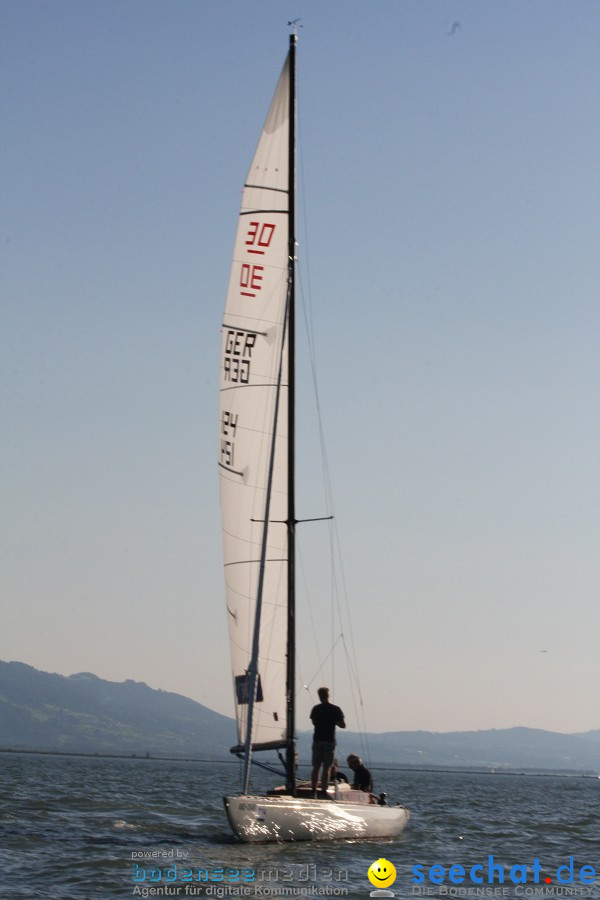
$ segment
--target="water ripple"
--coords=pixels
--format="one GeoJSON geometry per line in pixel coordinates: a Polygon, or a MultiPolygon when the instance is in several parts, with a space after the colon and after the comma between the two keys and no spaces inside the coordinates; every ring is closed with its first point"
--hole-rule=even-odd
{"type": "MultiPolygon", "coordinates": [[[[301,873],[343,872],[346,897],[368,897],[370,887],[365,874],[372,861],[382,856],[394,862],[398,876],[393,888],[396,898],[412,898],[413,866],[421,864],[425,873],[432,866],[487,864],[489,855],[508,870],[517,863],[530,867],[539,858],[546,878],[573,856],[577,873],[583,864],[593,865],[599,874],[589,896],[600,897],[600,821],[598,813],[600,781],[591,779],[522,777],[413,772],[376,772],[378,783],[391,796],[403,798],[412,811],[411,821],[400,838],[370,842],[349,841],[288,845],[241,845],[229,833],[221,795],[237,789],[235,766],[151,760],[108,760],[99,758],[47,757],[14,754],[3,760],[3,786],[0,796],[0,830],[2,899],[88,900],[131,897],[133,863],[143,866],[141,853],[154,854],[154,862],[184,860],[188,867],[215,869],[224,866],[289,873],[296,879],[301,873]]],[[[512,884],[505,896],[515,896],[512,884]]]]}

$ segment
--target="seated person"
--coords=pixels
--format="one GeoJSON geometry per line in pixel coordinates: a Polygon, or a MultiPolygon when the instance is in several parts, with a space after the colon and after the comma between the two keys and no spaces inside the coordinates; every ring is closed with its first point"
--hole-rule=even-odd
{"type": "Polygon", "coordinates": [[[373,789],[372,779],[369,771],[362,763],[360,757],[355,754],[350,754],[347,759],[347,765],[353,770],[354,776],[354,780],[352,785],[353,789],[370,793],[373,789]]]}

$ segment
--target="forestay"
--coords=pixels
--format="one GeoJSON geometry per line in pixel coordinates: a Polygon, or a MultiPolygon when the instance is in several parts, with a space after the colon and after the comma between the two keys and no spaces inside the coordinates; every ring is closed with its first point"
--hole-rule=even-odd
{"type": "Polygon", "coordinates": [[[219,461],[227,614],[239,745],[246,743],[249,680],[247,676],[252,651],[269,467],[279,372],[283,372],[279,396],[273,472],[259,633],[258,678],[252,722],[252,746],[285,746],[286,731],[287,551],[287,397],[286,301],[288,286],[288,141],[290,75],[287,58],[245,183],[235,243],[222,332],[220,396],[220,442],[219,461]]]}

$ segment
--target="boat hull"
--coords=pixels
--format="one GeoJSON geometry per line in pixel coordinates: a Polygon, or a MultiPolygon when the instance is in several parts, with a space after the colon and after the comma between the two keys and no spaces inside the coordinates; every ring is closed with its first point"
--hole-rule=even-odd
{"type": "Polygon", "coordinates": [[[245,842],[257,842],[384,838],[399,835],[409,819],[409,810],[402,806],[382,806],[372,803],[360,803],[335,800],[308,799],[288,796],[240,796],[224,797],[225,807],[232,830],[238,839],[245,842]]]}

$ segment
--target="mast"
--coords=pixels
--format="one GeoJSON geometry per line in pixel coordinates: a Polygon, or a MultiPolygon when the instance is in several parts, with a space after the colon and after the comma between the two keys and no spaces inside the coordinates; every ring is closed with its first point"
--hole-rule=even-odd
{"type": "Polygon", "coordinates": [[[287,477],[288,499],[287,522],[288,548],[287,579],[288,610],[287,647],[287,677],[286,682],[287,708],[286,787],[290,793],[295,794],[296,789],[295,766],[295,529],[296,525],[295,510],[295,258],[296,254],[295,211],[296,140],[295,131],[296,99],[296,53],[297,33],[291,33],[289,37],[290,82],[289,89],[289,150],[288,183],[289,212],[288,217],[288,410],[288,470],[287,477]]]}

